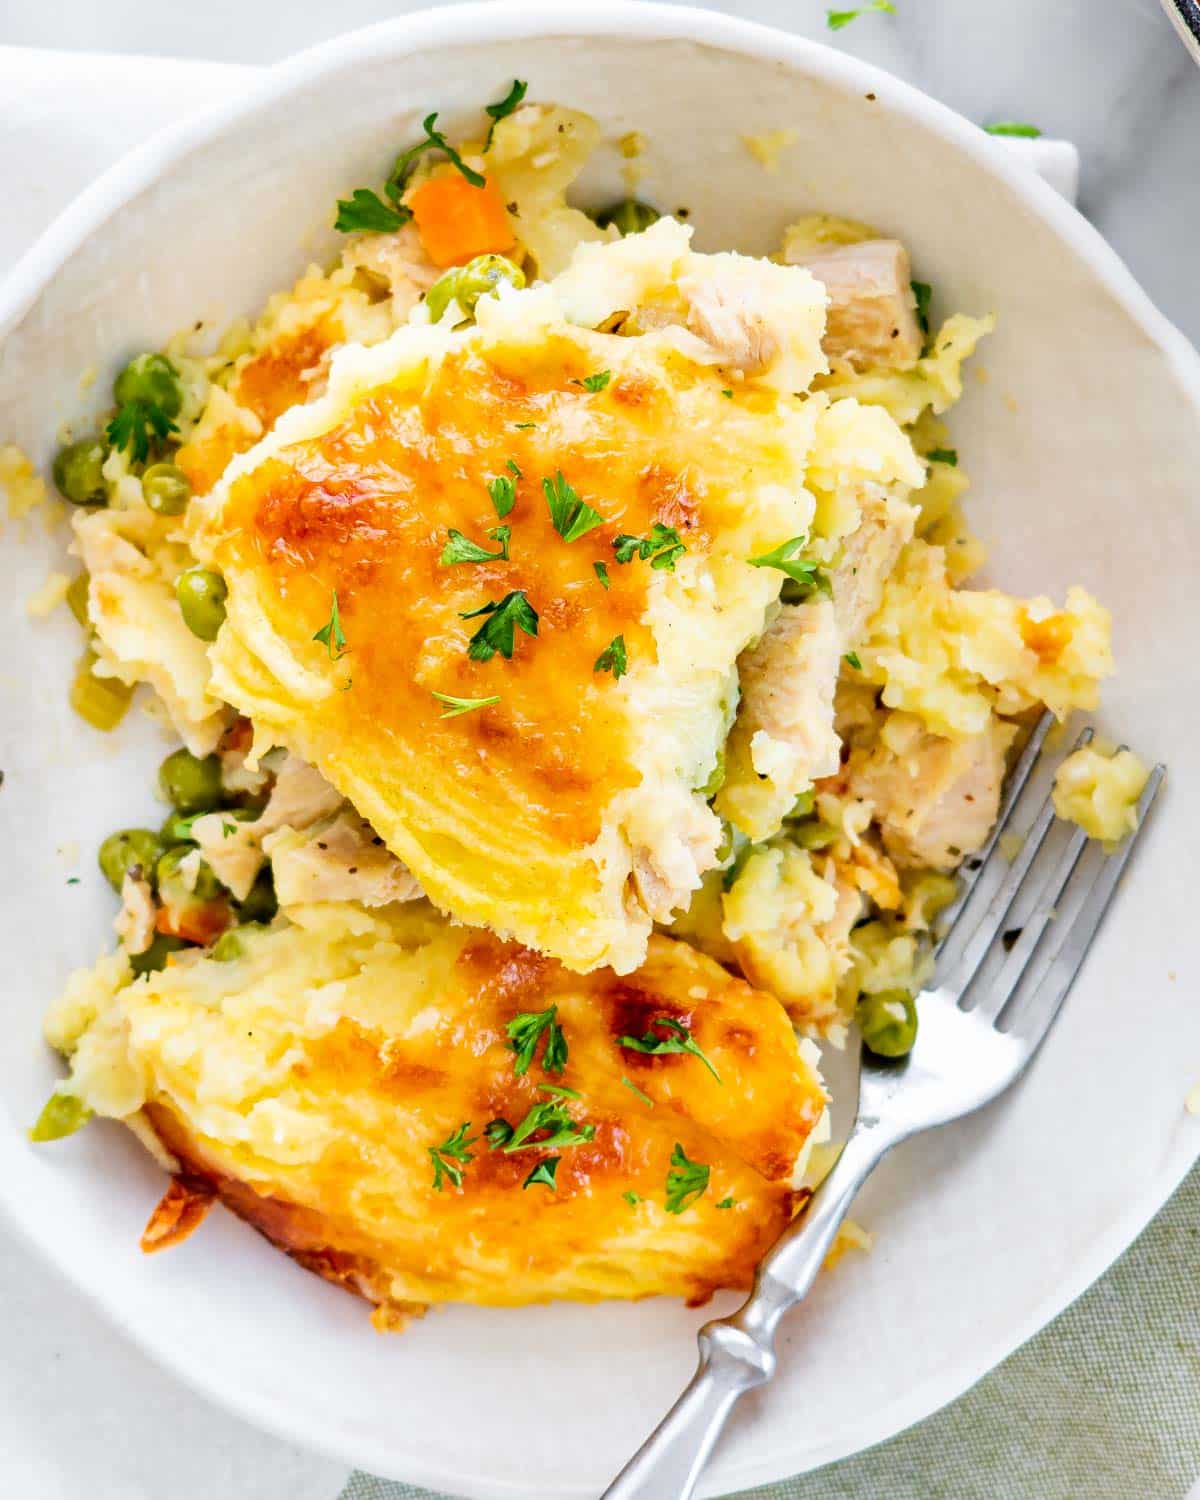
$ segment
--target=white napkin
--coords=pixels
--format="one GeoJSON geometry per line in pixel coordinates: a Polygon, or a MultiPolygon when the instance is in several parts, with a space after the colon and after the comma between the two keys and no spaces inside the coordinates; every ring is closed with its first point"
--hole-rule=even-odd
{"type": "MultiPolygon", "coordinates": [[[[11,1290],[0,1357],[0,1493],[44,1500],[150,1500],[168,1484],[171,1500],[208,1500],[212,1496],[253,1496],[255,1500],[334,1500],[348,1477],[345,1466],[313,1458],[214,1410],[124,1343],[99,1315],[0,1229],[0,1284],[11,1290]]],[[[259,70],[233,65],[0,47],[0,276],[10,267],[73,196],[127,150],[188,113],[249,89],[259,70]]],[[[1005,144],[1072,202],[1078,181],[1078,152],[1069,142],[1013,140],[1005,144]]]]}

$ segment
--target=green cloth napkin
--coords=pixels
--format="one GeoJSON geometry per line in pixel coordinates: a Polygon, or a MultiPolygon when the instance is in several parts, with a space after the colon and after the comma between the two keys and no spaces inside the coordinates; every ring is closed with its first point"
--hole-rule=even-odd
{"type": "MultiPolygon", "coordinates": [[[[1067,1310],[961,1398],[922,1423],[871,1450],[816,1472],[745,1493],[741,1500],[1182,1500],[1200,1472],[1200,1166],[1196,1167],[1156,1219],[1114,1266],[1067,1310]]],[[[340,1500],[444,1500],[431,1492],[355,1473],[340,1500]]]]}

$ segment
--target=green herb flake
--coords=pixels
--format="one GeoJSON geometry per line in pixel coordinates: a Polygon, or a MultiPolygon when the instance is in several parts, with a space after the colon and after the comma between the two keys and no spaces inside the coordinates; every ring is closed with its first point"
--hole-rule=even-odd
{"type": "Polygon", "coordinates": [[[538,1163],[526,1178],[522,1185],[523,1189],[536,1185],[545,1185],[556,1191],[556,1173],[561,1157],[549,1157],[538,1163]]]}
{"type": "Polygon", "coordinates": [[[606,591],[610,589],[611,583],[606,564],[602,561],[597,561],[592,564],[596,576],[601,585],[606,591]]]}
{"type": "Polygon", "coordinates": [[[511,1140],[513,1133],[513,1127],[505,1120],[499,1117],[490,1122],[483,1133],[488,1143],[489,1149],[494,1150],[501,1148],[511,1140]]]}
{"type": "Polygon", "coordinates": [[[801,598],[815,593],[831,594],[831,587],[827,577],[815,561],[796,556],[805,544],[807,537],[797,535],[771,551],[748,561],[751,566],[772,568],[781,571],[804,591],[801,598]]]}
{"type": "Polygon", "coordinates": [[[935,462],[957,467],[958,461],[957,449],[950,449],[936,448],[929,451],[925,456],[929,462],[935,462]]]}
{"type": "Polygon", "coordinates": [[[612,541],[617,564],[628,564],[636,558],[650,561],[652,569],[673,572],[677,561],[687,550],[676,529],[656,522],[644,538],[622,533],[612,541]]]}
{"type": "Polygon", "coordinates": [[[400,228],[412,218],[411,211],[402,205],[393,206],[386,203],[371,189],[356,188],[349,199],[338,199],[334,229],[344,233],[364,232],[371,233],[392,232],[400,228]]]}
{"type": "Polygon", "coordinates": [[[932,296],[932,288],[930,284],[917,281],[911,281],[910,285],[914,297],[917,321],[923,333],[928,335],[930,329],[929,314],[932,296]]]}
{"type": "Polygon", "coordinates": [[[81,877],[73,876],[67,879],[66,883],[69,885],[77,885],[81,883],[80,878],[81,877]]]}
{"type": "Polygon", "coordinates": [[[338,594],[336,588],[332,591],[330,620],[313,635],[313,640],[326,646],[330,660],[337,660],[347,653],[348,648],[340,617],[338,594]]]}
{"type": "Polygon", "coordinates": [[[728,1195],[714,1206],[719,1210],[725,1210],[732,1209],[735,1205],[735,1199],[728,1195]]]}
{"type": "Polygon", "coordinates": [[[489,706],[493,706],[501,701],[500,694],[482,698],[465,698],[434,691],[430,694],[434,699],[446,706],[446,711],[439,716],[442,719],[448,719],[489,706]]]}
{"type": "Polygon", "coordinates": [[[686,1053],[696,1057],[702,1062],[718,1083],[722,1081],[718,1072],[710,1060],[695,1042],[687,1025],[669,1016],[659,1015],[652,1019],[645,1034],[640,1039],[626,1035],[619,1037],[619,1045],[629,1050],[649,1055],[682,1054],[686,1053]],[[654,1035],[654,1028],[667,1031],[667,1035],[654,1035]]]}
{"type": "Polygon", "coordinates": [[[538,615],[529,602],[523,590],[509,592],[501,601],[491,601],[475,610],[461,613],[460,618],[467,619],[486,616],[484,622],[470,639],[468,653],[470,660],[488,662],[498,651],[506,659],[511,659],[514,651],[515,631],[518,627],[531,638],[538,635],[538,615]]]}
{"type": "Polygon", "coordinates": [[[707,1190],[710,1176],[710,1167],[706,1164],[690,1161],[680,1143],[676,1142],[670,1160],[670,1168],[667,1175],[665,1208],[669,1213],[680,1214],[697,1201],[707,1190]]]}
{"type": "Polygon", "coordinates": [[[425,139],[398,156],[385,186],[385,192],[391,201],[398,204],[414,167],[418,156],[429,150],[440,150],[468,182],[477,188],[485,186],[485,178],[465,163],[458,152],[434,126],[438,116],[436,111],[429,114],[422,123],[425,139]]]}
{"type": "Polygon", "coordinates": [[[846,652],[843,658],[847,664],[857,671],[862,671],[862,664],[860,659],[856,652],[846,652]]]}
{"type": "Polygon", "coordinates": [[[642,1197],[632,1190],[628,1190],[622,1193],[622,1197],[625,1202],[631,1206],[637,1206],[643,1201],[642,1197]]]}
{"type": "Polygon", "coordinates": [[[594,1138],[596,1126],[589,1123],[577,1123],[562,1105],[550,1100],[536,1102],[516,1127],[511,1137],[502,1148],[507,1155],[528,1147],[554,1149],[588,1143],[594,1138]],[[533,1142],[530,1137],[542,1131],[549,1132],[544,1138],[533,1142]]]}
{"type": "Polygon", "coordinates": [[[529,83],[515,78],[508,93],[502,100],[485,106],[485,112],[491,120],[484,147],[485,154],[491,148],[494,132],[498,122],[514,112],[524,99],[529,83]]]}
{"type": "Polygon", "coordinates": [[[524,422],[514,424],[517,430],[529,430],[535,428],[537,424],[533,422],[524,422]]]}
{"type": "Polygon", "coordinates": [[[440,1145],[427,1148],[434,1169],[433,1188],[442,1192],[444,1179],[448,1179],[454,1187],[461,1187],[463,1179],[463,1167],[475,1160],[469,1149],[476,1139],[468,1136],[470,1121],[463,1123],[440,1145]]]}
{"type": "Polygon", "coordinates": [[[991,135],[1001,137],[1035,139],[1042,135],[1041,128],[1025,122],[1001,121],[985,125],[984,130],[991,135]]]}
{"type": "Polygon", "coordinates": [[[93,1112],[74,1094],[56,1091],[50,1095],[37,1120],[29,1132],[30,1139],[35,1142],[44,1142],[66,1138],[82,1128],[92,1117],[93,1112]]]}
{"type": "Polygon", "coordinates": [[[597,526],[603,524],[603,517],[581,499],[559,469],[553,480],[543,478],[542,483],[554,528],[564,540],[569,543],[579,539],[597,526]]]}
{"type": "Polygon", "coordinates": [[[492,553],[454,528],[448,528],[448,538],[440,558],[441,566],[450,566],[467,563],[479,563],[509,559],[508,546],[511,530],[509,526],[499,526],[488,531],[487,536],[499,544],[499,551],[492,553]]]}
{"type": "Polygon", "coordinates": [[[571,383],[580,385],[589,392],[596,393],[603,391],[611,381],[611,371],[605,370],[580,379],[573,379],[571,383]]]}
{"type": "Polygon", "coordinates": [[[500,475],[488,482],[487,487],[488,493],[498,517],[502,519],[510,513],[515,503],[515,484],[513,479],[506,475],[500,475]]]}
{"type": "Polygon", "coordinates": [[[544,1071],[553,1075],[561,1075],[566,1065],[568,1054],[568,1045],[562,1029],[557,1022],[557,1008],[553,1005],[543,1012],[519,1012],[506,1026],[509,1047],[517,1055],[513,1071],[519,1076],[524,1075],[534,1060],[539,1042],[544,1034],[546,1038],[541,1064],[544,1071]]]}
{"type": "Polygon", "coordinates": [[[832,31],[838,31],[848,25],[861,15],[872,13],[896,14],[896,8],[892,0],[872,0],[872,2],[858,8],[846,10],[827,10],[827,28],[832,31]]]}
{"type": "Polygon", "coordinates": [[[556,1098],[579,1100],[582,1096],[578,1091],[561,1085],[539,1084],[535,1086],[538,1090],[556,1098]]]}
{"type": "Polygon", "coordinates": [[[721,392],[722,396],[728,399],[733,399],[734,391],[730,388],[723,388],[721,392]]]}
{"type": "Polygon", "coordinates": [[[106,438],[113,448],[119,451],[128,448],[133,462],[144,463],[149,456],[152,444],[157,440],[165,440],[169,434],[178,431],[178,426],[156,402],[141,400],[135,400],[123,404],[105,428],[106,438]]]}
{"type": "Polygon", "coordinates": [[[654,1101],[626,1076],[622,1076],[621,1083],[628,1089],[641,1101],[651,1108],[654,1108],[654,1101]]]}
{"type": "Polygon", "coordinates": [[[617,635],[601,653],[595,661],[593,669],[594,673],[607,671],[612,673],[613,678],[618,681],[627,671],[627,655],[623,635],[617,635]]]}

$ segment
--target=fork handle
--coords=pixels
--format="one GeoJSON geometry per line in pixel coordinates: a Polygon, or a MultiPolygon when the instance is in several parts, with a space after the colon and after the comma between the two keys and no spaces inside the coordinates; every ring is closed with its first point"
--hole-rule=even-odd
{"type": "Polygon", "coordinates": [[[705,1324],[698,1333],[700,1360],[694,1377],[662,1421],[602,1496],[600,1500],[689,1500],[734,1404],[743,1393],[769,1381],[775,1370],[774,1336],[782,1315],[804,1297],[815,1279],[839,1227],[864,1180],[895,1141],[860,1123],[849,1138],[837,1163],[798,1218],[760,1265],[753,1292],[735,1314],[705,1324]]]}

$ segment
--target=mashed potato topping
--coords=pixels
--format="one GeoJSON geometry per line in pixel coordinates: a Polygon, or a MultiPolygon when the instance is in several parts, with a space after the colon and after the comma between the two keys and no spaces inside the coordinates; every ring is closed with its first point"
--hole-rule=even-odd
{"type": "MultiPolygon", "coordinates": [[[[938,913],[955,899],[955,870],[990,837],[1009,760],[1039,709],[1093,708],[1112,665],[1107,611],[1079,587],[1058,602],[963,586],[984,560],[962,510],[969,481],[943,417],[962,392],[963,367],[994,319],[954,312],[937,328],[907,245],[867,225],[813,213],[795,221],[774,258],[693,252],[689,228],[630,198],[589,216],[566,197],[601,130],[577,110],[526,100],[518,81],[476,138],[451,143],[427,122],[384,181],[337,201],[345,247],[203,353],[188,336],[129,362],[116,378],[111,422],[66,444],[53,465],[84,572],[54,575],[36,606],[65,598],[89,637],[70,700],[96,728],[113,729],[134,691],[183,741],[159,769],[167,822],[106,838],[98,862],[121,901],[118,950],[72,978],[46,1025],[71,1067],[33,1132],[51,1140],[99,1114],[125,1121],[175,1178],[142,1239],[147,1250],[178,1242],[219,1198],[301,1262],[376,1303],[381,1327],[436,1302],[684,1295],[749,1284],[755,1262],[806,1197],[801,1174],[828,1121],[811,1036],[841,1042],[852,1019],[878,1013],[911,1046],[938,913]]],[[[1132,829],[1146,770],[1134,756],[1087,750],[1066,759],[1054,788],[1058,812],[1110,843],[1132,829]]],[[[41,500],[41,479],[8,447],[0,463],[15,515],[41,500]]]]}

